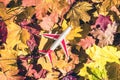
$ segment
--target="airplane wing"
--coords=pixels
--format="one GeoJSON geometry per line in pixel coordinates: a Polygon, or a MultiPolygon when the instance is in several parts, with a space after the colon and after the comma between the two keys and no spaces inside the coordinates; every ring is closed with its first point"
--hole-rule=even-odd
{"type": "Polygon", "coordinates": [[[60,43],[65,53],[65,55],[69,60],[69,56],[66,44],[64,39],[68,33],[69,33],[72,28],[71,26],[67,28],[61,35],[57,34],[43,34],[43,36],[53,39],[57,40],[55,41],[47,52],[42,50],[39,50],[40,53],[48,53],[45,55],[47,55],[51,63],[52,63],[51,53],[54,49],[55,51],[56,46],[57,47],[60,43]]]}
{"type": "Polygon", "coordinates": [[[64,39],[60,42],[62,43],[60,44],[63,49],[64,52],[67,59],[68,58],[69,60],[69,56],[66,44],[66,43],[64,39]]]}
{"type": "Polygon", "coordinates": [[[58,39],[60,35],[58,34],[43,34],[44,37],[46,37],[57,40],[58,39]]]}

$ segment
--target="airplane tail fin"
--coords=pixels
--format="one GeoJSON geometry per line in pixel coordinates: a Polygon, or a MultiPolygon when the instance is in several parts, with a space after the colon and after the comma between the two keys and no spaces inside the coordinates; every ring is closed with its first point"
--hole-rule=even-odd
{"type": "Polygon", "coordinates": [[[44,50],[40,50],[37,52],[44,54],[46,55],[44,56],[47,56],[51,64],[53,64],[51,55],[52,51],[53,50],[46,50],[48,51],[44,50]]]}

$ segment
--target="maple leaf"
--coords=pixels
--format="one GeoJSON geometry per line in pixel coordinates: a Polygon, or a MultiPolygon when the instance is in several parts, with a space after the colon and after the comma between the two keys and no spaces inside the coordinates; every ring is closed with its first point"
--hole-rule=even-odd
{"type": "Polygon", "coordinates": [[[94,80],[102,80],[103,79],[108,80],[107,76],[108,78],[107,73],[108,72],[104,69],[102,69],[93,65],[95,65],[95,63],[87,63],[89,64],[84,64],[84,67],[80,70],[79,75],[85,77],[85,79],[94,80]]]}
{"type": "Polygon", "coordinates": [[[17,54],[17,52],[11,49],[6,49],[4,50],[0,50],[0,56],[1,54],[0,61],[0,66],[1,70],[0,73],[0,77],[3,77],[3,80],[7,80],[7,79],[11,80],[15,80],[19,78],[18,77],[14,75],[16,75],[18,71],[17,68],[17,66],[15,66],[17,54]],[[14,65],[14,66],[13,67],[13,65],[14,65]],[[2,73],[2,74],[1,75],[1,73],[2,73]]]}
{"type": "Polygon", "coordinates": [[[110,8],[113,6],[120,5],[120,1],[118,0],[104,0],[102,3],[102,4],[99,9],[100,9],[99,12],[99,14],[105,15],[106,16],[109,12],[110,8]]]}
{"type": "Polygon", "coordinates": [[[107,16],[99,15],[99,16],[96,21],[94,25],[91,26],[91,28],[93,28],[100,27],[104,32],[106,29],[108,24],[112,24],[112,22],[109,16],[107,16]]]}
{"type": "Polygon", "coordinates": [[[21,54],[25,54],[23,55],[28,54],[26,50],[27,48],[28,50],[28,46],[26,44],[27,40],[29,40],[29,35],[27,31],[28,30],[22,29],[21,30],[20,26],[12,22],[7,23],[8,25],[7,24],[8,34],[5,47],[9,49],[13,49],[13,48],[17,51],[18,51],[19,56],[21,54]]]}
{"type": "Polygon", "coordinates": [[[67,2],[70,4],[72,4],[76,1],[74,0],[67,0],[67,2]]]}
{"type": "Polygon", "coordinates": [[[31,37],[27,40],[26,41],[27,44],[31,51],[37,46],[39,45],[39,42],[40,38],[39,33],[41,29],[39,25],[36,23],[34,19],[30,19],[32,20],[29,22],[26,20],[22,21],[20,24],[21,27],[27,29],[28,31],[29,32],[27,38],[29,36],[31,37]]]}
{"type": "MultiPolygon", "coordinates": [[[[67,72],[68,72],[74,69],[75,68],[75,64],[78,64],[79,62],[78,58],[79,60],[78,55],[76,55],[72,53],[71,52],[69,49],[69,53],[71,60],[70,62],[66,62],[69,60],[64,60],[64,53],[61,48],[60,50],[56,52],[57,56],[56,57],[55,53],[51,53],[51,54],[53,58],[53,67],[56,67],[57,69],[57,71],[53,71],[53,69],[51,65],[52,64],[48,62],[47,63],[43,57],[39,58],[38,63],[39,64],[41,64],[43,68],[49,71],[49,74],[48,72],[46,79],[45,77],[46,80],[49,79],[54,80],[58,80],[59,77],[62,72],[63,75],[61,76],[65,76],[67,72]],[[61,64],[63,65],[60,65],[61,64]]],[[[46,60],[48,61],[48,59],[46,60]]]]}
{"type": "Polygon", "coordinates": [[[61,1],[56,0],[58,1],[49,0],[51,1],[44,0],[46,1],[40,1],[42,2],[40,3],[44,5],[41,5],[36,6],[36,13],[37,19],[41,20],[40,21],[40,24],[39,25],[45,30],[50,30],[53,26],[54,24],[58,22],[61,26],[61,23],[63,19],[63,15],[64,17],[65,13],[68,13],[66,12],[70,9],[70,5],[74,3],[73,2],[69,4],[68,3],[68,2],[64,0],[63,1],[59,0],[61,1]],[[58,21],[59,19],[59,23],[58,21]]]}
{"type": "Polygon", "coordinates": [[[2,1],[4,5],[7,6],[7,4],[11,1],[9,0],[0,0],[1,3],[2,1]]]}
{"type": "Polygon", "coordinates": [[[66,39],[68,40],[72,40],[76,37],[81,37],[81,34],[78,32],[81,32],[83,30],[79,27],[75,27],[77,28],[73,28],[67,36],[66,39]]]}
{"type": "MultiPolygon", "coordinates": [[[[0,14],[1,18],[2,17],[6,24],[10,22],[14,22],[16,16],[22,12],[23,11],[23,7],[19,6],[19,7],[8,8],[2,4],[0,4],[0,12],[3,12],[1,13],[0,14]]],[[[2,0],[5,1],[7,0],[2,0]]]]}
{"type": "Polygon", "coordinates": [[[5,72],[0,71],[0,79],[3,80],[23,80],[25,79],[21,76],[17,76],[13,75],[12,74],[8,72],[4,73],[5,72]]]}
{"type": "Polygon", "coordinates": [[[79,27],[75,27],[77,28],[73,28],[70,32],[66,38],[68,40],[72,40],[76,37],[81,37],[81,34],[78,32],[81,32],[83,30],[79,27]]]}
{"type": "MultiPolygon", "coordinates": [[[[16,23],[20,23],[26,19],[30,21],[32,16],[33,18],[35,15],[34,16],[35,12],[35,8],[31,6],[29,7],[25,7],[24,10],[22,6],[21,5],[21,10],[19,10],[19,12],[17,10],[18,9],[19,9],[19,7],[17,7],[17,9],[16,9],[12,8],[11,13],[13,11],[17,11],[16,13],[18,13],[17,16],[15,13],[16,16],[14,17],[16,17],[15,20],[16,23]]],[[[14,14],[13,13],[13,15],[14,15],[14,14]]]]}
{"type": "Polygon", "coordinates": [[[49,11],[49,7],[51,6],[50,2],[52,3],[52,0],[49,0],[49,1],[48,0],[44,0],[44,1],[43,0],[37,1],[37,3],[38,5],[35,8],[36,9],[36,17],[37,17],[37,19],[41,20],[46,15],[47,11],[49,11]],[[48,2],[47,2],[48,1],[48,2]],[[50,2],[49,2],[50,1],[50,2]]]}
{"type": "Polygon", "coordinates": [[[77,2],[77,4],[72,7],[70,11],[69,11],[67,15],[67,20],[69,18],[71,22],[77,21],[75,22],[79,23],[79,19],[81,19],[85,22],[88,22],[90,20],[90,16],[88,15],[87,11],[92,9],[92,5],[90,3],[86,2],[77,2]]]}
{"type": "Polygon", "coordinates": [[[117,48],[112,46],[106,46],[102,48],[99,47],[95,45],[92,47],[87,49],[86,52],[90,57],[92,60],[96,62],[96,65],[93,66],[100,66],[101,69],[104,68],[107,62],[115,62],[119,64],[120,64],[119,57],[120,59],[120,53],[119,55],[120,51],[117,51],[117,48]]]}
{"type": "MultiPolygon", "coordinates": [[[[69,34],[67,35],[66,39],[68,40],[72,40],[76,37],[81,37],[81,34],[78,32],[80,32],[83,30],[79,27],[75,27],[71,26],[73,27],[69,34]]],[[[64,30],[68,27],[67,21],[65,20],[63,20],[62,27],[63,31],[64,30]]]]}
{"type": "Polygon", "coordinates": [[[26,76],[32,76],[33,75],[35,79],[43,78],[47,77],[46,76],[47,71],[44,69],[42,69],[38,71],[35,69],[34,68],[34,67],[39,68],[41,68],[40,64],[38,65],[34,65],[30,64],[30,65],[26,74],[28,75],[26,76]]]}
{"type": "Polygon", "coordinates": [[[18,43],[19,43],[20,36],[21,30],[20,26],[19,26],[13,22],[6,23],[9,25],[7,27],[8,31],[8,36],[6,41],[7,45],[8,48],[12,48],[18,43]]]}
{"type": "MultiPolygon", "coordinates": [[[[17,61],[18,67],[18,71],[19,69],[18,75],[23,76],[24,76],[25,79],[29,78],[27,77],[37,79],[41,78],[45,78],[46,76],[47,70],[43,69],[42,68],[40,64],[32,63],[30,63],[28,62],[34,60],[33,59],[27,56],[22,56],[22,55],[18,57],[17,61]],[[28,60],[29,60],[30,61],[28,61],[28,60]]],[[[34,57],[36,60],[35,56],[34,57]]]]}
{"type": "Polygon", "coordinates": [[[86,49],[92,46],[95,42],[95,40],[91,37],[87,36],[85,39],[81,39],[79,43],[78,44],[80,47],[81,45],[83,49],[86,49]]]}
{"type": "Polygon", "coordinates": [[[23,27],[21,34],[21,40],[25,45],[27,41],[28,40],[30,39],[30,34],[27,29],[24,29],[23,27]]]}
{"type": "Polygon", "coordinates": [[[97,3],[103,2],[103,0],[92,0],[92,2],[97,3]]]}
{"type": "Polygon", "coordinates": [[[8,34],[6,25],[4,21],[3,21],[1,17],[0,18],[0,46],[2,43],[6,43],[7,34],[8,34]]]}
{"type": "Polygon", "coordinates": [[[120,12],[116,6],[112,6],[110,9],[110,10],[115,12],[119,17],[120,13],[120,12]]]}
{"type": "Polygon", "coordinates": [[[64,16],[69,10],[71,5],[73,4],[74,0],[59,0],[55,2],[52,7],[53,11],[54,12],[58,14],[61,19],[62,22],[64,16]]]}
{"type": "Polygon", "coordinates": [[[112,46],[106,46],[102,48],[99,47],[95,45],[94,46],[87,49],[86,52],[90,57],[93,61],[92,61],[89,63],[85,63],[84,66],[80,71],[79,75],[84,76],[86,79],[93,80],[101,79],[99,80],[103,79],[108,80],[108,77],[106,67],[106,65],[109,61],[109,63],[114,62],[118,63],[119,65],[120,63],[119,59],[120,57],[120,53],[119,55],[120,51],[117,51],[117,48],[112,46]]]}
{"type": "Polygon", "coordinates": [[[36,0],[29,0],[31,1],[26,0],[22,0],[22,6],[27,7],[31,6],[35,6],[36,4],[36,0]]]}
{"type": "Polygon", "coordinates": [[[58,22],[58,14],[54,13],[51,13],[50,16],[47,15],[43,18],[41,23],[40,24],[41,28],[45,30],[49,30],[48,31],[52,28],[54,24],[58,22]]]}
{"type": "Polygon", "coordinates": [[[107,28],[105,32],[105,37],[107,38],[106,42],[107,40],[108,44],[112,44],[114,39],[114,34],[116,33],[117,29],[118,26],[116,22],[113,22],[113,24],[109,24],[108,23],[107,28]]]}
{"type": "Polygon", "coordinates": [[[99,28],[93,29],[90,33],[95,37],[93,38],[97,38],[99,40],[98,45],[100,46],[104,46],[109,44],[113,44],[114,36],[115,33],[117,28],[117,25],[114,21],[113,24],[108,24],[106,30],[104,32],[99,28]]]}

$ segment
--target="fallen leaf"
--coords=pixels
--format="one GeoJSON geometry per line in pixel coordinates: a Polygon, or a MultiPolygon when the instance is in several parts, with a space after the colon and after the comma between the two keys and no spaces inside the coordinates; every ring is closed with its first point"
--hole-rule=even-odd
{"type": "Polygon", "coordinates": [[[23,27],[21,34],[21,40],[25,45],[27,41],[28,40],[30,39],[30,34],[27,29],[24,29],[23,27]]]}
{"type": "Polygon", "coordinates": [[[9,22],[11,23],[7,23],[8,34],[7,41],[6,41],[8,49],[9,48],[13,48],[18,42],[19,44],[20,35],[21,31],[21,27],[13,22],[9,22]]]}
{"type": "Polygon", "coordinates": [[[90,3],[86,2],[79,2],[75,5],[74,5],[68,13],[67,15],[67,19],[70,19],[71,23],[72,22],[76,21],[78,24],[80,19],[81,19],[85,22],[88,22],[90,19],[90,17],[87,12],[88,11],[92,9],[92,5],[90,3]]]}
{"type": "Polygon", "coordinates": [[[105,0],[101,3],[103,4],[100,6],[99,14],[106,16],[109,12],[110,8],[113,6],[120,5],[120,1],[118,0],[105,0]]]}
{"type": "Polygon", "coordinates": [[[9,0],[0,0],[1,3],[2,1],[4,5],[7,6],[7,4],[11,1],[9,0]]]}
{"type": "Polygon", "coordinates": [[[35,6],[36,4],[36,0],[29,0],[31,1],[26,0],[22,0],[22,6],[27,7],[31,6],[35,6]]]}
{"type": "Polygon", "coordinates": [[[119,17],[120,13],[120,12],[116,6],[112,6],[110,10],[115,12],[119,17]]]}
{"type": "MultiPolygon", "coordinates": [[[[81,33],[82,29],[79,27],[74,27],[71,25],[69,25],[73,28],[72,29],[68,35],[67,35],[66,39],[68,40],[72,40],[76,37],[81,37],[80,31],[81,33]]],[[[64,20],[62,24],[62,29],[64,30],[68,27],[70,26],[68,25],[66,20],[64,20]]]]}
{"type": "Polygon", "coordinates": [[[98,66],[102,68],[100,69],[104,68],[107,62],[115,62],[119,64],[120,64],[119,58],[120,56],[119,52],[120,53],[120,51],[118,51],[116,47],[110,46],[106,46],[102,48],[99,47],[95,45],[92,47],[87,49],[86,52],[90,57],[90,58],[97,64],[93,66],[98,66]]]}
{"type": "Polygon", "coordinates": [[[96,28],[89,32],[95,37],[93,38],[95,38],[99,40],[98,45],[102,47],[106,45],[113,44],[114,39],[114,35],[116,31],[117,27],[117,25],[114,21],[113,24],[108,24],[106,30],[103,32],[104,31],[99,28],[96,28]]]}
{"type": "Polygon", "coordinates": [[[17,78],[18,77],[14,75],[18,75],[17,74],[18,71],[17,66],[15,66],[17,54],[17,52],[11,49],[6,49],[4,50],[0,50],[0,56],[1,54],[0,61],[0,69],[1,67],[0,76],[1,77],[3,78],[3,80],[8,80],[6,79],[12,80],[16,80],[17,78]],[[1,73],[2,73],[2,74],[1,75],[1,73]]]}
{"type": "Polygon", "coordinates": [[[92,2],[97,3],[103,2],[105,0],[92,0],[92,2]]]}
{"type": "Polygon", "coordinates": [[[52,0],[45,0],[43,1],[43,0],[41,0],[40,1],[38,0],[38,1],[36,1],[37,2],[37,6],[35,8],[36,9],[36,17],[37,17],[37,19],[41,20],[42,18],[45,17],[46,14],[48,10],[49,11],[50,6],[51,6],[50,2],[52,3],[52,0]],[[47,2],[48,1],[48,2],[47,2]],[[49,1],[50,1],[50,2],[49,1]]]}
{"type": "Polygon", "coordinates": [[[99,15],[99,16],[96,21],[94,25],[91,26],[91,28],[93,28],[100,27],[104,32],[106,29],[108,24],[112,24],[112,22],[109,16],[107,16],[99,15]]]}
{"type": "Polygon", "coordinates": [[[52,13],[48,16],[47,14],[44,18],[43,16],[42,22],[40,22],[40,25],[43,30],[47,30],[50,31],[50,30],[53,26],[54,24],[58,22],[58,14],[54,13],[52,13]]]}
{"type": "MultiPolygon", "coordinates": [[[[69,51],[69,53],[71,60],[69,63],[68,60],[64,60],[64,53],[62,49],[58,51],[57,51],[56,55],[57,53],[57,57],[54,52],[52,53],[51,54],[53,58],[52,57],[53,61],[53,66],[55,69],[56,67],[58,71],[59,70],[63,75],[62,76],[66,75],[66,73],[74,69],[76,64],[80,63],[79,62],[78,57],[79,56],[72,53],[69,51]],[[63,65],[60,65],[61,64],[63,65]]],[[[58,73],[55,74],[53,70],[52,66],[50,62],[47,61],[49,61],[46,57],[46,61],[44,57],[41,57],[40,59],[39,57],[38,64],[41,64],[43,68],[49,71],[49,73],[48,73],[46,78],[45,79],[45,80],[50,79],[55,80],[53,79],[57,80],[59,75],[58,73]],[[50,75],[53,74],[55,75],[50,75]]]]}
{"type": "Polygon", "coordinates": [[[79,43],[78,41],[78,45],[81,46],[82,46],[83,49],[86,49],[90,47],[94,44],[95,44],[95,40],[91,37],[87,36],[85,39],[81,39],[79,43]]]}
{"type": "Polygon", "coordinates": [[[4,21],[3,21],[1,17],[0,18],[0,45],[4,43],[6,43],[7,36],[8,34],[7,27],[5,26],[7,26],[4,21]]]}

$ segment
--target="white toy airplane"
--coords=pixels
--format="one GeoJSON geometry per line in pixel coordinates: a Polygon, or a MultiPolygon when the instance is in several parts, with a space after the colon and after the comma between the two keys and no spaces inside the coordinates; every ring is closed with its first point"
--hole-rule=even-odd
{"type": "Polygon", "coordinates": [[[72,28],[70,25],[61,35],[57,34],[43,34],[43,36],[53,39],[57,40],[52,44],[52,45],[49,50],[45,51],[46,50],[39,50],[39,53],[45,53],[45,54],[48,58],[51,63],[52,63],[52,59],[51,54],[55,49],[55,48],[59,46],[59,43],[61,45],[65,53],[66,58],[70,59],[69,58],[69,56],[68,51],[66,46],[65,39],[64,39],[71,30],[72,28]]]}

